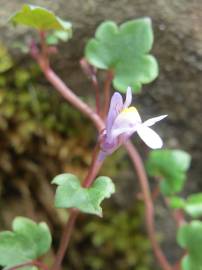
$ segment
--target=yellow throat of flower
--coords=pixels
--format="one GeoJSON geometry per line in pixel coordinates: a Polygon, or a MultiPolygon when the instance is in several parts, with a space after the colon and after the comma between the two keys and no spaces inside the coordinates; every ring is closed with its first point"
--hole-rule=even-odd
{"type": "Polygon", "coordinates": [[[130,113],[132,112],[133,113],[138,113],[136,108],[133,106],[126,108],[121,111],[121,115],[122,113],[124,114],[127,113],[125,114],[130,113]]]}

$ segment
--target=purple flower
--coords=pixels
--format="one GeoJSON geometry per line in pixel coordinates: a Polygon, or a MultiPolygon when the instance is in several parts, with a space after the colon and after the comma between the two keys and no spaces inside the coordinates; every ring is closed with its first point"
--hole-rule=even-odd
{"type": "Polygon", "coordinates": [[[126,94],[126,98],[124,103],[121,95],[117,92],[114,93],[112,97],[108,114],[106,122],[106,128],[103,132],[100,137],[100,145],[101,149],[100,154],[100,159],[104,159],[106,155],[108,155],[112,153],[121,145],[136,131],[140,137],[150,148],[155,149],[161,148],[163,144],[162,140],[158,134],[153,130],[150,127],[167,116],[168,115],[164,115],[152,118],[144,122],[142,122],[140,115],[135,107],[129,107],[132,101],[132,94],[131,89],[129,86],[126,94]]]}

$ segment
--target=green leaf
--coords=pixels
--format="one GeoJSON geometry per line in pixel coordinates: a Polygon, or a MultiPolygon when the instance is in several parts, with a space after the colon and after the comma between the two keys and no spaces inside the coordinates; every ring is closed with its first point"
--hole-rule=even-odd
{"type": "MultiPolygon", "coordinates": [[[[16,217],[13,222],[13,231],[5,231],[0,233],[0,265],[6,267],[10,267],[36,259],[42,255],[43,255],[49,250],[51,243],[51,237],[50,232],[46,224],[42,222],[42,223],[37,224],[31,220],[26,218],[20,217],[16,217]]],[[[30,268],[25,269],[32,269],[32,267],[28,267],[30,268]]]]}
{"type": "Polygon", "coordinates": [[[53,183],[59,185],[56,191],[55,202],[55,206],[59,208],[76,208],[85,213],[94,214],[102,217],[102,209],[100,205],[104,198],[108,198],[115,192],[115,188],[110,178],[102,176],[98,177],[90,188],[83,188],[80,183],[79,179],[75,175],[69,174],[62,174],[55,177],[52,182],[53,183]]]}
{"type": "Polygon", "coordinates": [[[0,265],[9,267],[28,261],[32,260],[32,259],[37,257],[36,255],[36,251],[33,247],[32,245],[34,244],[31,240],[26,237],[10,232],[6,231],[0,233],[0,265]]]}
{"type": "Polygon", "coordinates": [[[47,44],[51,45],[55,45],[59,43],[60,41],[67,42],[72,36],[72,32],[70,28],[68,31],[62,30],[55,30],[54,32],[47,36],[46,40],[47,44]]]}
{"type": "Polygon", "coordinates": [[[202,216],[202,193],[197,193],[199,194],[194,194],[189,196],[187,199],[185,206],[185,208],[184,208],[187,213],[194,218],[197,218],[202,216]]]}
{"type": "Polygon", "coordinates": [[[186,179],[186,173],[190,165],[191,159],[190,155],[182,150],[155,150],[151,151],[147,161],[146,167],[147,171],[150,176],[161,177],[160,187],[163,194],[167,196],[170,196],[182,190],[186,179]]]}
{"type": "Polygon", "coordinates": [[[169,203],[170,207],[174,209],[183,209],[186,204],[184,199],[181,198],[176,196],[174,196],[170,198],[169,203]]]}
{"type": "Polygon", "coordinates": [[[35,29],[43,31],[50,30],[66,30],[71,29],[71,24],[68,22],[63,20],[58,17],[51,11],[45,8],[37,6],[25,4],[20,11],[16,12],[15,14],[10,17],[10,21],[14,24],[19,24],[31,27],[35,29]]]}
{"type": "Polygon", "coordinates": [[[202,193],[198,193],[196,194],[190,195],[186,200],[176,196],[171,197],[170,200],[170,206],[175,209],[179,209],[180,208],[182,209],[193,218],[198,218],[202,216],[202,193]]]}
{"type": "Polygon", "coordinates": [[[189,254],[183,258],[182,262],[182,266],[183,270],[202,270],[202,258],[201,254],[202,246],[202,222],[198,221],[193,221],[189,224],[184,225],[178,229],[177,240],[178,242],[181,247],[186,249],[188,253],[189,254]]]}
{"type": "Polygon", "coordinates": [[[101,24],[96,31],[95,38],[89,40],[85,49],[85,56],[91,64],[98,68],[108,70],[112,70],[114,74],[113,84],[115,88],[124,93],[129,85],[136,92],[140,91],[142,84],[146,84],[154,80],[158,74],[158,66],[155,58],[148,53],[151,50],[153,42],[153,35],[151,21],[148,17],[142,19],[133,20],[123,23],[118,27],[113,21],[107,21],[101,24]]]}
{"type": "Polygon", "coordinates": [[[37,224],[31,220],[23,217],[19,217],[15,219],[13,223],[13,230],[27,236],[28,238],[31,235],[32,240],[36,243],[37,243],[37,257],[41,256],[49,250],[51,243],[51,235],[48,227],[46,223],[44,222],[37,224]]]}

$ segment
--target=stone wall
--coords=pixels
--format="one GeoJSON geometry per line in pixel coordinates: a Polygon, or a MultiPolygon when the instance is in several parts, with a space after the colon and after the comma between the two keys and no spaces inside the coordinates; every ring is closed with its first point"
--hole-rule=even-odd
{"type": "Polygon", "coordinates": [[[28,37],[30,32],[23,28],[19,28],[15,29],[6,24],[9,15],[19,9],[23,3],[30,3],[43,6],[53,10],[61,17],[72,22],[74,33],[73,39],[66,44],[63,44],[60,49],[62,53],[54,58],[54,65],[56,69],[69,85],[81,94],[88,93],[89,84],[80,69],[79,64],[79,60],[83,55],[83,50],[86,40],[91,37],[95,30],[97,25],[104,20],[110,19],[120,23],[127,20],[144,16],[148,16],[152,18],[155,36],[155,40],[153,52],[159,62],[160,70],[160,74],[157,80],[151,84],[143,87],[142,93],[135,98],[138,107],[145,118],[155,115],[168,114],[167,120],[157,127],[163,138],[167,147],[184,149],[192,154],[193,158],[192,166],[190,171],[189,192],[198,190],[202,188],[201,176],[202,172],[202,145],[201,141],[202,133],[202,108],[201,104],[202,100],[201,96],[202,92],[202,36],[201,32],[202,18],[202,0],[196,0],[104,0],[52,0],[30,1],[14,0],[10,1],[6,0],[0,0],[0,3],[3,8],[0,9],[0,40],[5,43],[16,57],[21,57],[12,47],[12,43],[17,39],[21,40],[25,37],[28,37]]]}

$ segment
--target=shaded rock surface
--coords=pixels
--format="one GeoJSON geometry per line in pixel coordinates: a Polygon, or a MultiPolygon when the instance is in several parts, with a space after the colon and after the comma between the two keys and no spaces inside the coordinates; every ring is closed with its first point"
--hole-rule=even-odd
{"type": "MultiPolygon", "coordinates": [[[[202,188],[201,176],[202,172],[202,145],[201,141],[202,133],[202,108],[201,104],[202,84],[202,35],[201,31],[202,19],[202,1],[200,0],[127,0],[116,0],[112,1],[106,0],[67,0],[40,1],[34,0],[29,2],[49,8],[53,10],[60,16],[65,19],[69,20],[73,23],[74,35],[71,41],[61,46],[61,52],[58,56],[54,57],[54,65],[56,69],[68,84],[82,95],[89,93],[89,83],[85,78],[79,66],[79,60],[83,55],[83,49],[88,38],[92,36],[98,24],[104,20],[114,20],[119,23],[127,20],[144,16],[148,16],[152,18],[155,36],[155,40],[153,52],[159,62],[160,70],[160,74],[157,80],[151,84],[144,87],[142,93],[135,98],[136,103],[145,118],[153,115],[168,114],[168,119],[157,128],[163,137],[167,147],[183,149],[191,153],[193,158],[191,170],[190,171],[189,192],[198,190],[202,188]]],[[[27,3],[27,1],[15,0],[10,1],[4,0],[0,0],[0,3],[3,8],[0,9],[0,40],[5,43],[16,56],[21,58],[12,47],[13,42],[29,36],[30,32],[23,28],[14,28],[6,24],[6,21],[11,14],[21,7],[22,3],[27,3]]],[[[162,214],[163,210],[159,210],[160,204],[157,211],[162,214]]]]}
{"type": "MultiPolygon", "coordinates": [[[[199,0],[192,1],[184,0],[175,1],[157,0],[119,0],[111,1],[100,0],[96,1],[92,0],[84,1],[80,0],[36,1],[31,1],[32,4],[40,5],[52,9],[63,18],[69,20],[73,23],[74,35],[72,40],[68,43],[61,46],[61,54],[54,58],[54,65],[61,75],[70,86],[84,95],[88,89],[89,85],[81,71],[78,62],[83,55],[83,50],[87,39],[92,36],[98,24],[104,20],[114,20],[119,23],[126,20],[144,16],[148,16],[152,18],[155,35],[155,41],[153,51],[159,62],[160,70],[160,74],[157,80],[150,85],[144,86],[142,94],[135,98],[146,116],[155,114],[168,113],[169,117],[163,126],[162,133],[165,139],[166,143],[169,147],[179,147],[192,152],[194,158],[193,167],[198,167],[194,171],[201,170],[200,165],[200,153],[202,145],[200,139],[202,132],[201,126],[202,120],[201,116],[202,112],[201,102],[202,64],[202,36],[201,32],[202,14],[202,2],[199,0]]],[[[9,15],[19,9],[23,3],[27,3],[27,1],[15,0],[11,1],[1,0],[0,3],[4,8],[0,10],[0,39],[11,48],[13,42],[17,39],[22,40],[24,36],[28,37],[30,33],[26,28],[13,28],[6,24],[9,15]]]]}

